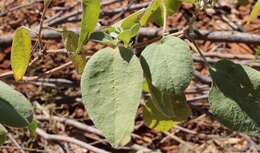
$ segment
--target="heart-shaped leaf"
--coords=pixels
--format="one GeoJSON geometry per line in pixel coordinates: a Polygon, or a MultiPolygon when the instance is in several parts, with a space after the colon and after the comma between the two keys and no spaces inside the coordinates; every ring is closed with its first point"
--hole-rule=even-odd
{"type": "Polygon", "coordinates": [[[0,123],[6,125],[20,128],[21,127],[25,127],[29,125],[32,121],[33,117],[32,106],[30,102],[20,93],[18,92],[8,85],[1,81],[0,82],[0,123]]]}
{"type": "Polygon", "coordinates": [[[193,68],[192,67],[192,53],[187,43],[179,38],[177,37],[169,36],[162,39],[160,44],[152,44],[146,47],[142,53],[142,58],[144,66],[148,73],[145,73],[150,81],[152,81],[153,85],[157,87],[157,86],[161,86],[166,89],[172,90],[176,95],[182,94],[189,84],[191,80],[193,68]],[[168,81],[171,82],[171,85],[166,86],[168,81]]]}
{"type": "Polygon", "coordinates": [[[11,55],[11,66],[16,80],[21,80],[23,77],[26,71],[29,64],[31,53],[31,47],[32,47],[30,34],[29,30],[25,27],[21,27],[16,30],[12,44],[11,55]]]}
{"type": "Polygon", "coordinates": [[[158,110],[160,112],[166,116],[170,118],[175,116],[174,107],[173,103],[178,97],[182,95],[184,91],[189,84],[191,80],[192,76],[192,54],[190,49],[186,42],[180,39],[175,37],[170,36],[163,39],[160,44],[152,44],[145,48],[142,54],[141,61],[142,65],[148,84],[152,97],[152,101],[154,105],[158,110]]]}
{"type": "Polygon", "coordinates": [[[104,135],[113,146],[116,147],[123,145],[129,142],[131,133],[134,128],[135,117],[140,100],[143,86],[143,72],[140,63],[138,59],[131,50],[124,48],[118,48],[114,49],[110,48],[106,48],[97,52],[88,62],[82,76],[81,85],[81,89],[84,103],[88,112],[96,127],[103,132],[104,135]]]}
{"type": "Polygon", "coordinates": [[[229,128],[237,130],[251,134],[260,133],[260,72],[257,71],[247,66],[243,66],[226,60],[220,60],[213,68],[209,70],[213,80],[213,85],[210,91],[209,96],[209,101],[211,110],[214,116],[222,123],[229,128]]]}

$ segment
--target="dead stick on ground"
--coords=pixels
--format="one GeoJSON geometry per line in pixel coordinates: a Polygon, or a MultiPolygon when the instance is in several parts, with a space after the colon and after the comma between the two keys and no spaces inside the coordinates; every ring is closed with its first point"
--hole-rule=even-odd
{"type": "Polygon", "coordinates": [[[59,141],[71,143],[75,144],[89,150],[90,151],[92,151],[98,153],[110,153],[110,152],[103,150],[99,148],[97,148],[86,143],[71,137],[59,135],[51,134],[49,134],[43,130],[39,128],[37,128],[36,131],[37,134],[39,135],[43,138],[50,141],[59,141]]]}
{"type": "MultiPolygon", "coordinates": [[[[52,74],[61,70],[73,64],[72,63],[71,61],[69,62],[68,62],[52,69],[48,71],[47,71],[41,75],[41,77],[52,74]]],[[[29,77],[24,76],[23,79],[23,81],[32,81],[36,80],[40,78],[39,76],[35,76],[29,77]]],[[[0,78],[4,78],[9,77],[13,75],[13,72],[11,71],[7,72],[6,72],[2,74],[0,74],[0,78]]]]}
{"type": "Polygon", "coordinates": [[[168,136],[164,138],[164,142],[167,138],[172,138],[173,139],[179,143],[184,145],[188,147],[190,149],[194,148],[189,144],[180,138],[176,136],[175,135],[168,132],[164,132],[165,136],[166,135],[168,136]]]}
{"type": "MultiPolygon", "coordinates": [[[[242,43],[259,45],[260,43],[260,35],[249,33],[242,32],[226,31],[211,31],[213,32],[202,30],[197,30],[198,32],[191,34],[189,34],[192,39],[197,40],[208,40],[214,42],[238,43],[242,43]]],[[[158,28],[141,28],[139,33],[141,38],[142,37],[155,37],[159,36],[160,29],[158,28]]],[[[42,35],[43,39],[47,39],[54,40],[61,39],[61,35],[57,32],[48,30],[43,30],[42,35]]],[[[0,46],[6,46],[11,45],[12,40],[13,36],[12,35],[10,36],[0,37],[0,46]]],[[[79,33],[79,29],[67,29],[78,33],[79,33]]],[[[177,32],[177,29],[172,29],[171,28],[170,33],[174,33],[177,32]]]]}
{"type": "Polygon", "coordinates": [[[65,125],[69,125],[77,128],[78,129],[92,133],[97,135],[102,136],[102,133],[98,130],[95,128],[84,124],[72,119],[69,119],[61,117],[55,116],[50,116],[52,117],[47,116],[43,115],[45,116],[36,116],[36,119],[39,120],[53,120],[64,123],[65,125]]]}
{"type": "Polygon", "coordinates": [[[22,153],[26,153],[25,152],[23,149],[17,142],[13,137],[4,126],[0,124],[1,128],[3,129],[7,136],[10,140],[15,146],[17,149],[18,150],[22,153]]]}

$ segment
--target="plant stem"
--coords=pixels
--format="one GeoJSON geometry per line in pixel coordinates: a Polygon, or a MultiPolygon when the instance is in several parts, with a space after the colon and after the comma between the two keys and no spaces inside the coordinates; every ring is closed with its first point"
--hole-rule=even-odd
{"type": "Polygon", "coordinates": [[[166,33],[167,27],[167,10],[165,2],[165,0],[162,0],[163,4],[162,3],[163,11],[163,24],[162,35],[163,37],[166,33]]]}
{"type": "Polygon", "coordinates": [[[194,46],[195,51],[196,49],[196,53],[197,51],[203,60],[205,64],[209,69],[211,66],[204,55],[203,54],[201,49],[200,49],[195,41],[189,37],[188,36],[188,40],[191,41],[191,42],[194,46]]]}
{"type": "Polygon", "coordinates": [[[191,18],[189,20],[189,26],[186,28],[184,28],[184,34],[188,40],[193,44],[189,46],[193,47],[194,50],[196,50],[196,53],[197,51],[203,60],[205,64],[208,68],[212,68],[211,67],[205,56],[203,55],[202,51],[197,44],[194,39],[190,37],[189,33],[194,29],[193,26],[194,28],[194,24],[196,21],[196,16],[194,13],[191,18]]]}
{"type": "Polygon", "coordinates": [[[38,35],[38,40],[41,47],[42,42],[42,38],[41,35],[43,27],[44,21],[44,20],[48,7],[50,4],[52,0],[51,0],[45,5],[44,6],[44,7],[42,15],[40,21],[40,23],[38,35]]]}

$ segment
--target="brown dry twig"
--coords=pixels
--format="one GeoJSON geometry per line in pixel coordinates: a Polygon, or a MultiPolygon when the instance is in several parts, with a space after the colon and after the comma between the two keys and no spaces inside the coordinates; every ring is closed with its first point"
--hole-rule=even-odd
{"type": "Polygon", "coordinates": [[[1,129],[3,129],[7,136],[13,144],[14,144],[18,151],[22,152],[20,153],[25,153],[24,149],[20,146],[14,138],[3,125],[0,124],[1,129]]]}
{"type": "MultiPolygon", "coordinates": [[[[242,32],[226,31],[214,31],[212,32],[204,30],[197,30],[198,32],[189,34],[190,37],[195,40],[206,40],[214,42],[220,42],[235,43],[233,42],[239,43],[243,43],[259,45],[260,43],[260,35],[249,33],[242,32]]],[[[159,28],[141,28],[139,33],[140,37],[155,37],[159,36],[160,30],[159,28]]],[[[45,39],[54,40],[61,39],[61,35],[57,32],[48,30],[43,30],[42,34],[42,38],[45,39]]],[[[5,37],[0,37],[0,46],[6,46],[11,45],[12,40],[13,36],[3,36],[5,37]]],[[[179,30],[175,29],[169,29],[169,33],[175,33],[179,30]]],[[[79,33],[79,29],[67,29],[78,33],[79,33]]]]}
{"type": "Polygon", "coordinates": [[[36,131],[37,134],[43,138],[49,141],[58,141],[72,143],[82,147],[88,150],[98,153],[109,153],[109,152],[99,148],[97,148],[84,142],[71,137],[61,135],[49,134],[43,130],[39,128],[37,128],[36,131]]]}

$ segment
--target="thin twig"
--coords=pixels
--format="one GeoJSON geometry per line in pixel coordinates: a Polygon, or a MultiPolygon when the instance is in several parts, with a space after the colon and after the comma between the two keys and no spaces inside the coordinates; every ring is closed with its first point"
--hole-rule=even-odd
{"type": "MultiPolygon", "coordinates": [[[[28,148],[23,148],[24,151],[35,152],[41,152],[46,153],[46,151],[38,149],[28,148]]],[[[20,148],[12,146],[0,146],[0,149],[13,149],[20,150],[20,148]]]]}
{"type": "Polygon", "coordinates": [[[98,130],[95,128],[79,122],[75,120],[56,116],[46,116],[37,115],[36,118],[38,120],[53,120],[64,123],[65,125],[69,125],[81,130],[91,133],[101,136],[102,136],[102,133],[98,130]]]}
{"type": "Polygon", "coordinates": [[[45,139],[49,141],[61,141],[75,144],[91,151],[98,153],[111,153],[109,152],[99,148],[97,148],[84,142],[74,138],[66,136],[61,135],[49,134],[43,130],[39,128],[37,128],[36,131],[37,134],[45,139]]]}
{"type": "Polygon", "coordinates": [[[167,27],[167,10],[165,2],[165,0],[163,0],[163,5],[162,3],[163,11],[163,22],[162,35],[163,37],[166,33],[167,27]]]}
{"type": "Polygon", "coordinates": [[[190,42],[192,43],[188,42],[189,43],[191,48],[197,52],[198,52],[201,57],[202,58],[204,62],[207,67],[210,67],[210,65],[206,58],[203,54],[201,50],[194,40],[192,38],[188,37],[189,41],[192,41],[190,42]]]}
{"type": "Polygon", "coordinates": [[[167,137],[164,138],[164,142],[167,138],[172,138],[173,139],[179,143],[184,145],[188,147],[190,149],[194,148],[189,144],[180,138],[171,133],[167,132],[164,132],[164,133],[167,137]]]}
{"type": "MultiPolygon", "coordinates": [[[[42,76],[32,76],[30,77],[24,76],[22,81],[33,81],[39,79],[41,77],[52,74],[64,69],[65,68],[66,68],[71,65],[72,65],[72,62],[70,61],[66,63],[52,69],[47,71],[42,74],[40,75],[42,76]]],[[[0,78],[4,78],[9,77],[13,75],[13,73],[14,72],[10,71],[8,72],[7,72],[0,74],[0,78]]]]}
{"type": "Polygon", "coordinates": [[[17,142],[13,137],[4,126],[0,124],[1,129],[3,129],[7,136],[10,140],[21,153],[25,153],[25,151],[23,149],[17,142]]]}
{"type": "MultiPolygon", "coordinates": [[[[206,40],[214,42],[236,43],[244,43],[249,44],[260,45],[260,35],[255,34],[251,33],[242,32],[226,31],[215,31],[199,30],[195,30],[198,32],[192,32],[188,33],[189,37],[190,37],[195,40],[206,40]]],[[[139,36],[142,37],[156,37],[160,36],[160,33],[161,29],[159,28],[154,28],[148,27],[150,28],[141,28],[139,32],[139,36]]],[[[53,31],[47,30],[43,30],[42,35],[42,39],[57,40],[61,39],[61,37],[60,33],[53,31]]],[[[0,37],[0,46],[7,46],[11,45],[13,37],[13,35],[10,35],[6,36],[0,37]]],[[[179,31],[181,31],[175,28],[172,28],[168,29],[169,34],[170,33],[175,33],[179,31]]],[[[67,30],[73,31],[79,34],[79,29],[69,29],[67,30]]]]}
{"type": "Polygon", "coordinates": [[[16,11],[23,8],[29,7],[39,2],[42,2],[42,0],[35,0],[29,3],[14,7],[15,8],[8,9],[8,10],[1,13],[0,12],[0,17],[4,16],[11,12],[16,11]]]}
{"type": "Polygon", "coordinates": [[[107,1],[102,1],[101,4],[103,6],[110,5],[118,2],[122,0],[105,0],[107,1]]]}
{"type": "Polygon", "coordinates": [[[41,17],[40,22],[38,36],[39,45],[41,46],[42,44],[42,35],[41,37],[44,22],[44,19],[47,12],[49,6],[52,0],[48,0],[50,1],[46,4],[44,6],[43,12],[41,17]]]}
{"type": "Polygon", "coordinates": [[[197,132],[195,131],[190,130],[186,128],[181,127],[181,126],[176,125],[173,127],[184,132],[191,134],[197,134],[197,132]]]}

